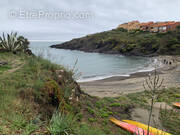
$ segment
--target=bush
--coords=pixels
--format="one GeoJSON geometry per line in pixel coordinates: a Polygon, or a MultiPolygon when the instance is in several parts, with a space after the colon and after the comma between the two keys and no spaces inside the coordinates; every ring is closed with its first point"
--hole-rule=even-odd
{"type": "Polygon", "coordinates": [[[51,79],[50,79],[45,83],[44,87],[45,85],[43,92],[44,90],[45,95],[49,97],[47,97],[48,102],[52,103],[54,105],[59,105],[60,101],[61,102],[63,94],[62,91],[56,81],[55,81],[51,79]]]}
{"type": "Polygon", "coordinates": [[[176,28],[176,29],[180,30],[180,26],[179,24],[176,28]]]}
{"type": "Polygon", "coordinates": [[[123,28],[118,28],[117,30],[121,31],[122,32],[128,32],[128,30],[123,28]]]}
{"type": "Polygon", "coordinates": [[[95,112],[91,107],[87,107],[87,111],[91,114],[93,115],[95,112]]]}
{"type": "Polygon", "coordinates": [[[92,118],[88,118],[88,121],[91,122],[96,122],[96,119],[92,118]]]}
{"type": "Polygon", "coordinates": [[[109,106],[114,107],[118,107],[122,105],[119,103],[113,103],[109,106]]]}
{"type": "Polygon", "coordinates": [[[128,48],[125,50],[129,51],[133,50],[136,46],[136,44],[128,44],[126,48],[128,48]]]}
{"type": "Polygon", "coordinates": [[[173,44],[171,47],[171,49],[178,50],[176,49],[180,49],[180,44],[173,44]]]}
{"type": "Polygon", "coordinates": [[[7,34],[6,38],[4,32],[2,37],[0,37],[0,45],[4,50],[12,52],[16,52],[19,51],[24,52],[28,52],[29,48],[29,41],[25,38],[22,36],[17,37],[17,33],[13,33],[13,31],[11,34],[7,34]]]}
{"type": "Polygon", "coordinates": [[[175,38],[173,38],[169,40],[168,41],[167,47],[170,47],[175,44],[178,44],[180,42],[175,38]]]}

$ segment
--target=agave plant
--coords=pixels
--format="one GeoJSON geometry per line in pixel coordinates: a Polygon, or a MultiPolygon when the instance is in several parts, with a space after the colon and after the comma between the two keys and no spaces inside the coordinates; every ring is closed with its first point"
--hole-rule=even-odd
{"type": "Polygon", "coordinates": [[[17,33],[15,33],[11,32],[11,34],[7,34],[7,36],[5,36],[4,32],[2,37],[0,37],[0,44],[3,49],[9,51],[14,52],[21,51],[26,52],[28,48],[29,42],[27,39],[22,36],[17,37],[17,33]]]}

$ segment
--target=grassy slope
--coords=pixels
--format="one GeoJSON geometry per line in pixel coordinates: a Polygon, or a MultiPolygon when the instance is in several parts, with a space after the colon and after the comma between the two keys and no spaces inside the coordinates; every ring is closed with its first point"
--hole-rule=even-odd
{"type": "Polygon", "coordinates": [[[112,29],[114,30],[99,33],[91,35],[86,36],[86,37],[75,39],[71,41],[64,43],[60,45],[55,46],[53,46],[58,48],[73,49],[80,50],[84,51],[108,53],[118,53],[128,55],[159,55],[157,54],[165,55],[163,54],[170,55],[179,55],[180,53],[180,31],[163,33],[152,33],[136,30],[128,32],[122,29],[112,29]]]}
{"type": "Polygon", "coordinates": [[[43,87],[43,83],[45,83],[45,78],[50,78],[52,74],[50,69],[63,69],[65,68],[52,64],[47,61],[36,57],[28,56],[22,55],[24,54],[15,55],[11,53],[0,53],[0,60],[8,61],[8,65],[4,67],[0,67],[0,94],[0,132],[6,134],[27,134],[35,130],[37,131],[35,132],[42,131],[37,134],[43,134],[43,132],[46,132],[46,126],[43,125],[47,123],[41,123],[40,118],[42,114],[39,111],[40,106],[31,100],[31,97],[35,95],[30,93],[35,92],[37,96],[41,87],[43,87]],[[39,124],[33,124],[37,122],[39,124]]]}
{"type": "MultiPolygon", "coordinates": [[[[62,67],[54,64],[52,64],[48,61],[44,60],[40,58],[30,56],[26,56],[22,54],[15,55],[11,53],[0,53],[0,61],[7,61],[8,65],[0,67],[1,74],[0,75],[0,115],[0,134],[12,134],[16,135],[21,134],[25,135],[34,134],[48,134],[48,128],[50,119],[49,115],[50,111],[49,108],[54,108],[50,105],[39,104],[39,102],[35,102],[35,97],[41,96],[41,90],[45,84],[45,78],[52,78],[52,70],[62,70],[60,69],[66,70],[62,67]]],[[[90,106],[86,106],[86,103],[90,103],[94,99],[99,100],[95,98],[91,98],[88,96],[84,95],[83,101],[77,104],[73,103],[73,106],[68,106],[68,111],[72,111],[75,115],[76,113],[79,120],[84,117],[85,122],[91,124],[93,120],[91,117],[92,112],[90,106]],[[85,110],[81,112],[83,113],[81,114],[79,110],[85,110]],[[75,105],[81,105],[81,107],[77,106],[75,105]],[[84,115],[89,116],[85,118],[84,115]]],[[[84,130],[88,129],[89,134],[105,134],[99,129],[92,132],[87,123],[83,127],[78,130],[79,134],[83,134],[84,130]]],[[[99,112],[99,117],[106,118],[106,122],[108,116],[111,112],[106,112],[104,109],[104,115],[99,112]]],[[[72,72],[68,72],[70,76],[72,76],[72,72]]],[[[79,123],[76,123],[77,126],[80,126],[79,123]]],[[[123,129],[119,131],[124,132],[123,129]]],[[[109,130],[106,132],[110,132],[109,130]]]]}
{"type": "MultiPolygon", "coordinates": [[[[50,105],[44,105],[34,101],[34,96],[43,98],[40,92],[45,83],[46,78],[51,78],[53,74],[52,75],[52,70],[62,69],[65,70],[63,67],[52,64],[49,62],[40,58],[22,55],[16,55],[9,53],[0,53],[0,60],[8,61],[9,65],[0,68],[0,134],[12,134],[16,135],[21,134],[25,135],[34,134],[40,135],[41,134],[48,134],[48,129],[46,128],[53,124],[49,123],[51,116],[48,114],[53,112],[49,109],[54,107],[50,105]]],[[[121,96],[118,98],[109,98],[99,99],[94,97],[90,97],[86,95],[82,95],[80,102],[69,103],[68,110],[75,115],[77,120],[75,124],[75,128],[76,134],[81,135],[95,135],[93,134],[102,135],[127,135],[128,133],[108,121],[109,117],[113,116],[119,119],[130,119],[131,108],[136,107],[147,107],[148,95],[143,93],[138,93],[136,94],[132,94],[125,96],[121,96]]],[[[169,121],[165,121],[165,119],[161,119],[165,122],[163,124],[173,133],[178,134],[180,132],[178,128],[179,122],[179,110],[177,109],[173,116],[169,121]]],[[[159,100],[168,102],[170,104],[175,101],[180,101],[179,95],[180,93],[180,89],[170,89],[165,92],[159,100]]],[[[68,72],[69,76],[73,76],[71,72],[68,72]]],[[[164,115],[163,110],[161,115],[164,115]]]]}

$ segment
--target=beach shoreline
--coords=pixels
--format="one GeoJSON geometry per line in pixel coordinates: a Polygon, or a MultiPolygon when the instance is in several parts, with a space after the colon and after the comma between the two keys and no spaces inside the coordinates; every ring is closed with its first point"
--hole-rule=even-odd
{"type": "MultiPolygon", "coordinates": [[[[142,72],[138,72],[130,74],[130,76],[115,76],[108,78],[104,78],[106,79],[92,81],[86,82],[79,82],[80,85],[83,91],[88,94],[92,96],[96,96],[101,98],[106,97],[117,97],[123,94],[134,93],[144,91],[143,84],[145,80],[148,76],[149,74],[153,74],[154,73],[154,69],[153,71],[142,72]]],[[[176,87],[180,87],[180,64],[179,57],[169,56],[159,56],[158,59],[159,60],[163,62],[166,60],[170,63],[166,63],[161,67],[157,69],[157,73],[158,73],[161,79],[164,79],[164,81],[162,85],[162,88],[176,87]]]]}

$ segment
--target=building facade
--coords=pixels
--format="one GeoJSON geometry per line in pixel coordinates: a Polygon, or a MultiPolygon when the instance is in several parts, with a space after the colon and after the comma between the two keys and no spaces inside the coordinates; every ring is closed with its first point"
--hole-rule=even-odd
{"type": "Polygon", "coordinates": [[[141,28],[140,27],[140,22],[138,21],[133,21],[131,22],[125,23],[118,26],[118,28],[123,28],[129,30],[133,30],[141,28]]]}
{"type": "Polygon", "coordinates": [[[171,21],[163,22],[151,22],[141,23],[138,21],[134,21],[126,23],[125,23],[118,26],[118,28],[123,28],[129,30],[127,31],[132,30],[139,29],[143,31],[156,32],[162,33],[170,31],[172,31],[176,30],[176,27],[179,26],[180,26],[180,22],[171,21]]]}

